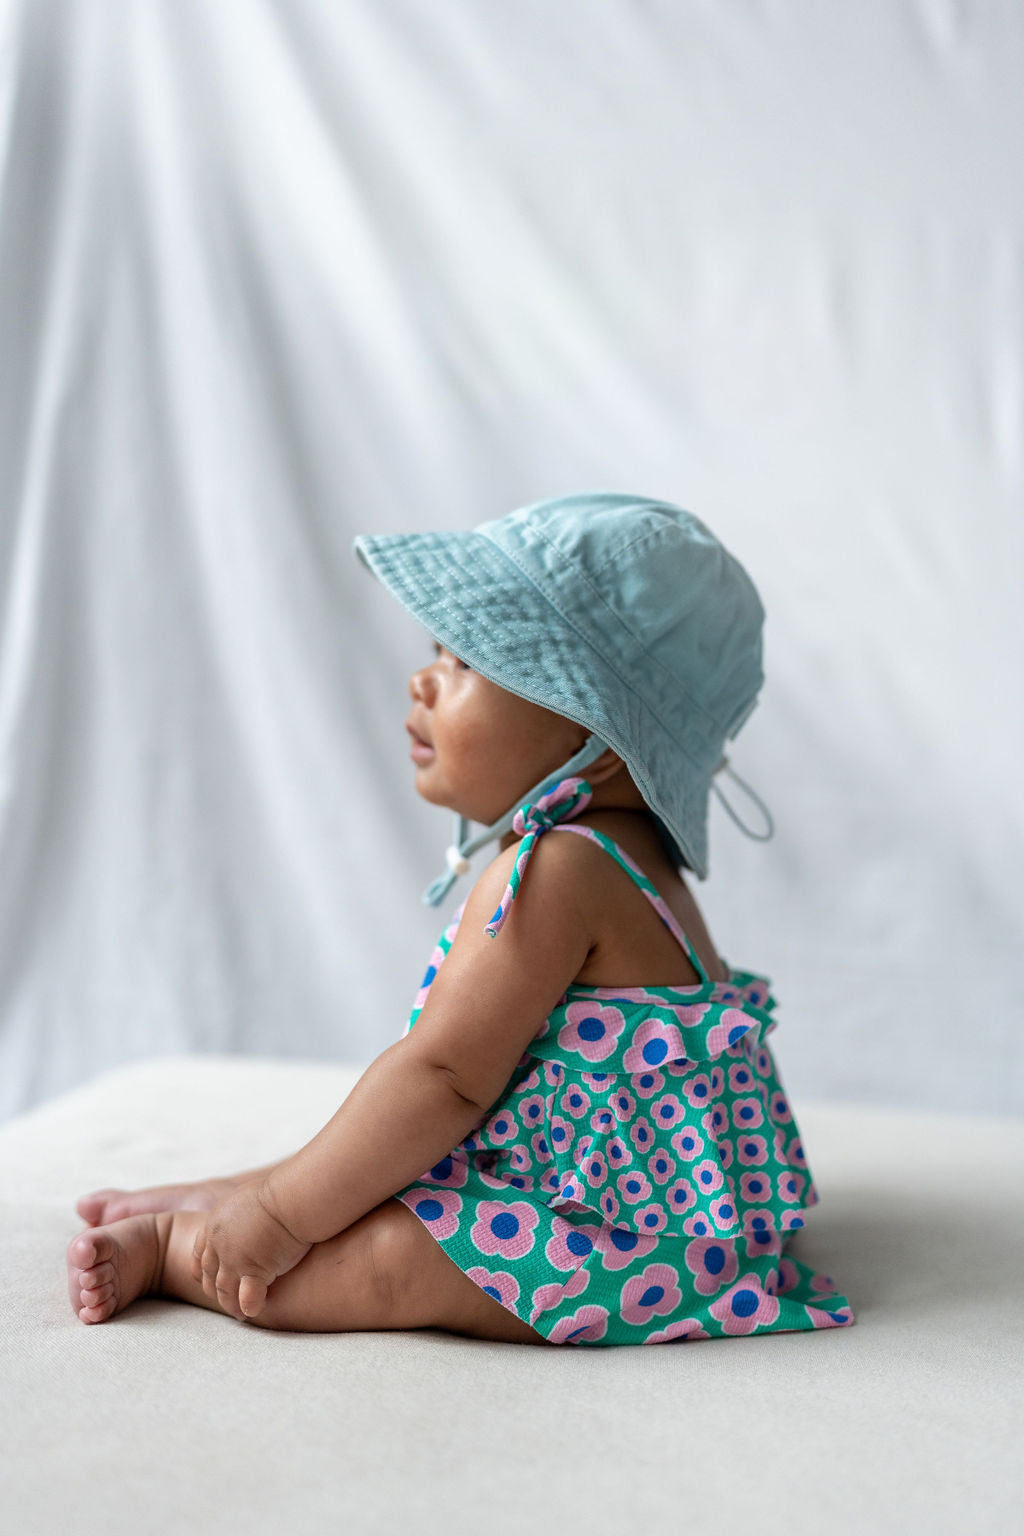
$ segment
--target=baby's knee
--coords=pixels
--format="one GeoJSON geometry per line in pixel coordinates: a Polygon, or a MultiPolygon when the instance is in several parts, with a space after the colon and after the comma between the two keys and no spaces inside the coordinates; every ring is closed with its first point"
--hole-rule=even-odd
{"type": "Polygon", "coordinates": [[[334,1237],[314,1245],[297,1266],[270,1285],[262,1312],[248,1320],[259,1327],[289,1331],[334,1331],[402,1327],[412,1263],[410,1235],[399,1211],[396,1217],[386,1202],[334,1237]]]}

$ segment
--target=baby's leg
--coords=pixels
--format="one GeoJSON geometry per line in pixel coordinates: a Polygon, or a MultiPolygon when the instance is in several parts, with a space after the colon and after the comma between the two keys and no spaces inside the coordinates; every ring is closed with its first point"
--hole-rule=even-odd
{"type": "MultiPolygon", "coordinates": [[[[444,1252],[414,1214],[399,1201],[389,1199],[331,1239],[315,1245],[303,1260],[271,1285],[264,1310],[257,1319],[237,1319],[271,1329],[320,1332],[407,1329],[434,1327],[479,1338],[538,1344],[548,1342],[469,1279],[444,1252]]],[[[68,1246],[69,1294],[73,1308],[84,1323],[105,1322],[144,1294],[172,1297],[219,1312],[224,1310],[192,1276],[192,1247],[204,1213],[180,1211],[134,1216],[79,1234],[68,1246]]]]}
{"type": "Polygon", "coordinates": [[[199,1181],[148,1187],[132,1191],[116,1188],[105,1188],[94,1191],[80,1198],[75,1208],[79,1216],[90,1226],[106,1225],[130,1215],[178,1210],[208,1211],[212,1209],[244,1182],[265,1177],[277,1167],[277,1162],[230,1176],[214,1177],[199,1181]]]}

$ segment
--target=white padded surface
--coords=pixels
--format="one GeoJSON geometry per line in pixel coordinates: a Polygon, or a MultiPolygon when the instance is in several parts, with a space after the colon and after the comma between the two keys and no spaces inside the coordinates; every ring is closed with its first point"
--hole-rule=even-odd
{"type": "Polygon", "coordinates": [[[465,1339],[436,1330],[344,1335],[271,1333],[171,1300],[143,1301],[105,1325],[86,1327],[72,1314],[65,1287],[64,1247],[81,1226],[73,1201],[91,1187],[150,1183],[238,1170],[291,1152],[325,1123],[362,1068],[268,1059],[179,1057],[149,1060],[104,1075],[0,1127],[0,1202],[5,1254],[0,1320],[2,1505],[8,1529],[104,1536],[215,1531],[279,1536],[282,1529],[501,1535],[526,1529],[624,1533],[734,1531],[742,1520],[761,1536],[813,1532],[999,1533],[1019,1530],[1021,1394],[1022,1125],[1014,1121],[906,1113],[821,1102],[796,1107],[822,1198],[794,1250],[832,1275],[850,1297],[859,1321],[849,1329],[634,1349],[546,1349],[465,1339]]]}

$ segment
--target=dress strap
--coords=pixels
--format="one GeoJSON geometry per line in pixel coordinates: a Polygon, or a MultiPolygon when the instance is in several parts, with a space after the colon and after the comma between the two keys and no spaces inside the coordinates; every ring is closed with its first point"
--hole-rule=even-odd
{"type": "Polygon", "coordinates": [[[589,826],[563,824],[553,827],[552,831],[566,831],[586,836],[597,842],[627,871],[646,896],[688,956],[694,968],[705,984],[710,984],[710,979],[696,951],[664,899],[633,859],[613,839],[589,826]]]}
{"type": "Polygon", "coordinates": [[[589,804],[592,793],[590,784],[580,776],[571,776],[559,781],[534,802],[525,802],[516,810],[511,827],[521,838],[512,872],[499,906],[483,930],[484,935],[493,938],[500,932],[507,918],[513,902],[520,888],[534,848],[539,838],[555,826],[562,819],[577,815],[589,804]]]}

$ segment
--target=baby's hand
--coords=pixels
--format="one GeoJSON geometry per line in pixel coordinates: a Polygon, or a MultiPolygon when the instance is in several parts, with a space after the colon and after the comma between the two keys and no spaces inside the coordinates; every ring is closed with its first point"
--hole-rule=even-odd
{"type": "Polygon", "coordinates": [[[269,1208],[261,1193],[261,1181],[246,1183],[226,1197],[207,1215],[205,1224],[198,1229],[193,1247],[192,1276],[203,1285],[204,1293],[239,1320],[258,1317],[265,1305],[268,1288],[277,1278],[297,1265],[313,1245],[295,1238],[269,1208]]]}

